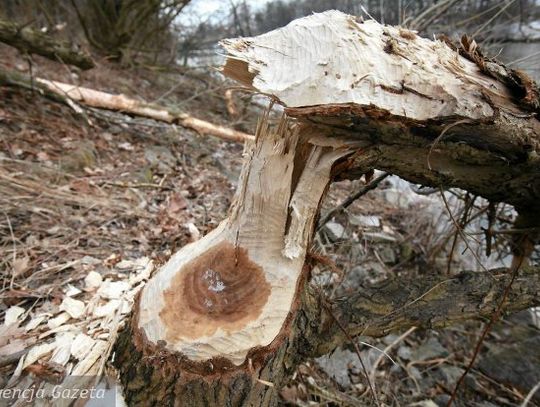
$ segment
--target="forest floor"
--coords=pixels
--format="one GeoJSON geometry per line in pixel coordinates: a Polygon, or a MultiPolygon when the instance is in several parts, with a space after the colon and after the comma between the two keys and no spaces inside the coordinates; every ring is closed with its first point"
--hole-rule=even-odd
{"type": "MultiPolygon", "coordinates": [[[[31,91],[0,86],[0,323],[0,386],[29,386],[36,378],[47,381],[69,374],[98,374],[111,372],[106,360],[133,298],[153,270],[178,248],[212,230],[227,215],[241,167],[243,145],[211,138],[184,128],[120,114],[84,108],[83,114],[31,91]]],[[[391,177],[321,228],[311,250],[328,257],[333,265],[321,265],[313,271],[312,283],[323,287],[331,299],[359,288],[361,284],[405,274],[446,273],[447,246],[456,233],[437,195],[421,196],[391,177]]],[[[483,325],[473,322],[437,331],[413,329],[378,339],[360,338],[363,359],[381,405],[443,406],[468,362],[483,325]]],[[[105,63],[87,72],[78,72],[38,57],[31,64],[8,47],[0,46],[0,68],[128,96],[178,108],[199,118],[252,133],[260,107],[252,103],[252,94],[236,98],[242,114],[231,120],[223,93],[228,85],[215,72],[199,70],[166,72],[148,68],[121,69],[105,63]]],[[[519,406],[540,378],[539,365],[529,350],[540,350],[540,334],[529,312],[500,321],[486,341],[479,361],[467,376],[455,406],[519,406]]],[[[302,364],[281,396],[284,405],[343,406],[375,405],[352,344],[325,356],[302,364]]],[[[363,184],[363,180],[335,182],[323,204],[323,215],[363,184]]],[[[451,265],[456,270],[464,264],[456,262],[451,265]]]]}

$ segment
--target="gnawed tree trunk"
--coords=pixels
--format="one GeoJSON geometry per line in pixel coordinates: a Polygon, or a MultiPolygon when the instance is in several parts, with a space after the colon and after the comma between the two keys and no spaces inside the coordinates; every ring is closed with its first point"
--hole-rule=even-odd
{"type": "MultiPolygon", "coordinates": [[[[458,186],[491,199],[513,203],[529,221],[520,227],[540,226],[536,202],[540,194],[540,162],[537,155],[540,144],[536,87],[501,67],[494,78],[495,65],[481,68],[481,56],[473,63],[445,44],[418,38],[414,33],[368,21],[364,23],[338,12],[327,12],[295,21],[285,28],[257,37],[224,42],[230,54],[223,72],[248,86],[276,97],[294,119],[282,122],[276,131],[269,129],[266,116],[260,123],[253,146],[248,144],[239,189],[227,220],[204,238],[181,249],[149,281],[135,305],[133,318],[117,343],[115,359],[129,404],[140,405],[217,406],[275,406],[278,391],[301,359],[330,351],[348,338],[342,328],[354,335],[365,333],[375,336],[413,325],[425,327],[443,326],[457,320],[489,315],[496,307],[509,279],[510,275],[469,272],[439,280],[434,277],[411,282],[393,282],[361,292],[330,306],[307,285],[310,267],[308,251],[321,198],[334,177],[353,177],[375,167],[386,169],[415,182],[444,187],[458,186]]],[[[538,304],[538,270],[522,270],[510,291],[507,309],[521,309],[538,304]]]]}
{"type": "Polygon", "coordinates": [[[129,334],[125,336],[118,351],[117,362],[127,383],[126,394],[130,403],[170,403],[183,406],[274,405],[277,391],[285,378],[285,368],[295,366],[297,362],[287,350],[295,312],[299,307],[298,290],[304,286],[309,269],[306,265],[306,253],[312,236],[319,205],[331,179],[334,164],[352,151],[353,147],[335,140],[330,144],[311,132],[311,128],[297,126],[284,119],[277,129],[271,130],[265,117],[260,123],[253,148],[248,148],[236,198],[228,218],[201,240],[184,247],[172,257],[146,285],[137,303],[129,334]],[[140,358],[132,357],[137,351],[140,358]]]}
{"type": "MultiPolygon", "coordinates": [[[[273,96],[285,105],[289,115],[318,126],[327,137],[341,135],[370,142],[374,167],[396,174],[412,182],[435,186],[459,187],[494,201],[503,201],[521,208],[535,208],[540,197],[540,121],[540,94],[536,85],[525,74],[511,70],[483,58],[474,46],[465,41],[460,51],[441,41],[431,41],[405,29],[381,25],[371,20],[365,22],[336,11],[330,11],[294,21],[284,28],[253,38],[225,40],[221,43],[230,54],[222,72],[247,86],[273,96]]],[[[356,174],[351,167],[350,175],[356,174]]]]}

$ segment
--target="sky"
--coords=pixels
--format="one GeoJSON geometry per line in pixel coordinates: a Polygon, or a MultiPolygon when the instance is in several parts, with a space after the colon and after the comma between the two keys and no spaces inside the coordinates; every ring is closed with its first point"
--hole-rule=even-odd
{"type": "MultiPolygon", "coordinates": [[[[221,11],[222,12],[227,12],[230,8],[230,1],[224,0],[192,0],[183,13],[179,16],[181,21],[184,18],[190,19],[191,12],[197,15],[197,19],[202,17],[204,19],[215,14],[217,19],[221,11]]],[[[254,10],[256,10],[263,6],[267,3],[273,0],[246,0],[246,3],[254,10]]],[[[231,0],[238,4],[241,0],[231,0]]]]}

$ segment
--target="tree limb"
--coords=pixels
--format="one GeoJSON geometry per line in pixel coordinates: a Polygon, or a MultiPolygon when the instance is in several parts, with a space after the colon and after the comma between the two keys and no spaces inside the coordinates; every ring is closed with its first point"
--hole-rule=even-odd
{"type": "MultiPolygon", "coordinates": [[[[309,305],[306,309],[310,329],[304,329],[305,337],[298,340],[309,342],[304,345],[310,356],[322,355],[347,342],[347,338],[334,322],[330,312],[346,327],[351,336],[363,335],[373,337],[380,337],[396,331],[402,331],[414,326],[428,329],[446,327],[466,320],[477,319],[487,319],[494,313],[511,278],[509,269],[494,269],[487,272],[465,271],[453,277],[426,275],[421,278],[390,279],[374,286],[360,287],[354,294],[335,300],[331,305],[309,288],[306,297],[309,305]]],[[[540,267],[526,267],[519,271],[511,287],[503,311],[514,312],[540,305],[540,267]]]]}
{"type": "MultiPolygon", "coordinates": [[[[511,70],[482,56],[472,43],[464,42],[460,50],[441,41],[431,41],[402,28],[385,26],[371,20],[363,21],[336,11],[328,11],[295,21],[287,26],[258,37],[222,40],[222,44],[229,55],[223,67],[224,74],[259,92],[271,95],[284,105],[287,114],[319,128],[328,139],[339,137],[372,142],[375,155],[373,167],[399,176],[414,183],[446,188],[458,187],[496,202],[503,201],[520,208],[536,208],[540,195],[540,123],[540,91],[535,83],[523,73],[511,70]]],[[[358,176],[362,171],[354,171],[354,162],[342,176],[358,176]]]]}
{"type": "Polygon", "coordinates": [[[0,20],[0,41],[16,48],[23,52],[37,54],[55,61],[76,66],[82,69],[89,69],[95,66],[94,62],[88,54],[75,49],[70,43],[56,40],[45,34],[27,27],[21,27],[16,24],[2,20],[0,20]]]}
{"type": "Polygon", "coordinates": [[[145,117],[155,120],[178,125],[194,130],[200,133],[207,134],[229,141],[243,142],[249,140],[253,140],[253,136],[239,131],[214,124],[194,117],[188,114],[165,107],[148,103],[133,99],[121,94],[112,94],[69,84],[37,78],[31,79],[15,72],[4,71],[0,69],[0,84],[22,87],[27,89],[38,90],[45,96],[54,100],[63,102],[74,101],[92,107],[116,111],[137,116],[145,117]]]}

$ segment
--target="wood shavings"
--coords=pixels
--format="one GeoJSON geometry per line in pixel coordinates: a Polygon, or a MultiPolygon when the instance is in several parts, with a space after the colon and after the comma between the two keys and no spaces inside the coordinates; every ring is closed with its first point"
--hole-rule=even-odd
{"type": "Polygon", "coordinates": [[[91,374],[91,368],[100,357],[107,355],[106,350],[108,346],[107,342],[99,340],[95,342],[91,352],[82,360],[75,367],[72,372],[72,375],[78,375],[91,374]]]}
{"type": "Polygon", "coordinates": [[[72,356],[78,360],[82,360],[90,353],[96,341],[89,336],[83,333],[79,333],[74,339],[71,345],[70,351],[72,356]]]}
{"type": "Polygon", "coordinates": [[[76,296],[82,292],[80,289],[70,284],[68,284],[66,289],[65,292],[65,296],[70,297],[76,296]]]}
{"type": "Polygon", "coordinates": [[[93,315],[96,317],[101,318],[109,316],[115,312],[118,308],[120,304],[120,300],[114,299],[113,299],[104,304],[104,305],[96,307],[93,311],[93,315]]]}
{"type": "Polygon", "coordinates": [[[5,316],[4,325],[8,326],[14,324],[18,324],[19,322],[19,317],[24,314],[25,310],[24,308],[17,306],[12,306],[5,312],[5,316]]]}
{"type": "Polygon", "coordinates": [[[41,323],[47,319],[48,315],[42,314],[37,316],[36,316],[31,319],[24,328],[25,330],[26,331],[30,331],[36,329],[41,323]]]}
{"type": "MultiPolygon", "coordinates": [[[[130,274],[119,274],[120,281],[103,280],[101,274],[91,270],[83,280],[85,292],[68,283],[63,289],[65,296],[57,310],[62,311],[52,318],[53,314],[44,312],[34,316],[23,328],[17,327],[25,310],[21,307],[11,307],[6,314],[10,326],[0,325],[0,353],[26,349],[37,340],[38,344],[34,346],[20,359],[10,383],[14,385],[22,374],[27,373],[48,375],[51,366],[67,375],[65,381],[76,375],[101,375],[117,336],[118,329],[131,310],[134,296],[144,285],[154,268],[153,263],[147,256],[135,259],[124,259],[114,266],[118,269],[130,270],[130,274]],[[29,339],[1,343],[4,334],[11,337],[24,334],[31,335],[29,339]],[[42,333],[45,320],[49,330],[42,333]],[[73,299],[74,295],[80,296],[80,299],[73,299]],[[85,314],[91,315],[91,318],[84,318],[85,314]],[[53,336],[54,340],[45,341],[53,336]]],[[[28,380],[23,380],[17,387],[28,385],[28,380]]]]}
{"type": "Polygon", "coordinates": [[[116,281],[116,282],[105,280],[99,289],[98,293],[102,298],[111,299],[119,299],[124,292],[130,288],[130,283],[123,281],[116,281]]]}
{"type": "Polygon", "coordinates": [[[88,273],[84,280],[86,290],[94,290],[100,287],[103,281],[103,280],[102,276],[98,273],[94,271],[92,271],[88,273]]]}
{"type": "Polygon", "coordinates": [[[70,314],[66,312],[62,312],[57,316],[55,318],[51,319],[47,322],[47,326],[51,329],[54,329],[62,325],[66,322],[71,318],[70,314]]]}
{"type": "Polygon", "coordinates": [[[23,369],[37,361],[48,354],[52,352],[56,349],[57,345],[54,341],[50,343],[46,343],[32,347],[26,356],[24,361],[22,369],[23,369]]]}
{"type": "Polygon", "coordinates": [[[60,306],[60,310],[65,311],[69,314],[72,318],[77,319],[81,318],[84,315],[86,306],[85,306],[84,302],[80,301],[81,300],[76,300],[70,297],[66,297],[60,306]]]}

